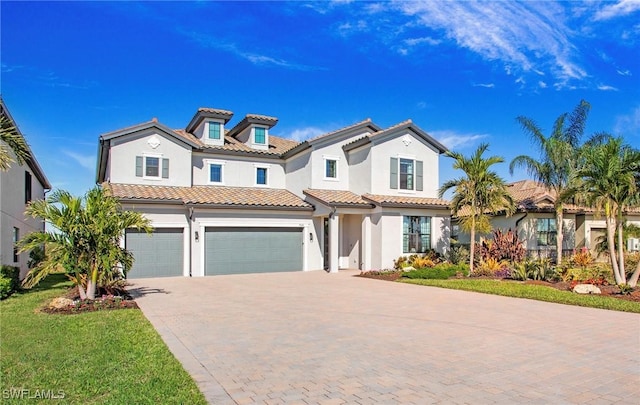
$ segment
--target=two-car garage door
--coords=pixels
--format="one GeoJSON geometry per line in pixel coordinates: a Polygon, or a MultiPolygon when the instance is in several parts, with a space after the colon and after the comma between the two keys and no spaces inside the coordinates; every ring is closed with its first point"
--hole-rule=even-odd
{"type": "MultiPolygon", "coordinates": [[[[209,227],[205,229],[204,242],[205,275],[241,274],[254,273],[299,271],[303,270],[303,235],[302,228],[284,228],[280,227],[266,228],[222,227],[209,227]]],[[[127,277],[132,278],[182,276],[184,267],[184,228],[155,228],[152,235],[128,229],[125,235],[125,247],[133,254],[135,261],[127,277]]],[[[201,242],[194,243],[193,249],[202,249],[201,242]]]]}
{"type": "Polygon", "coordinates": [[[302,228],[232,228],[212,227],[205,230],[205,275],[237,274],[275,272],[301,271],[303,267],[303,235],[302,228]]]}

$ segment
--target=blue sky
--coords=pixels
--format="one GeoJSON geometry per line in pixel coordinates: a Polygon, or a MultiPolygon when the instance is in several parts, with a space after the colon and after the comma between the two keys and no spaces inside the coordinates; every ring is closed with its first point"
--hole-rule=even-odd
{"type": "MultiPolygon", "coordinates": [[[[234,123],[247,113],[271,115],[281,119],[272,134],[301,140],[369,118],[381,126],[390,126],[408,118],[449,147],[468,156],[482,142],[490,143],[490,154],[504,156],[506,163],[496,168],[507,182],[527,178],[525,172],[508,173],[508,162],[518,154],[538,155],[514,119],[521,114],[536,120],[546,133],[560,113],[571,111],[583,98],[592,104],[586,134],[603,130],[623,137],[632,145],[640,148],[640,0],[611,2],[361,2],[357,1],[307,2],[1,2],[1,89],[3,98],[53,185],[80,195],[94,185],[98,135],[155,118],[173,128],[184,128],[198,107],[215,107],[235,111],[234,123]]],[[[452,170],[450,159],[442,157],[440,182],[459,175],[452,170]]]]}

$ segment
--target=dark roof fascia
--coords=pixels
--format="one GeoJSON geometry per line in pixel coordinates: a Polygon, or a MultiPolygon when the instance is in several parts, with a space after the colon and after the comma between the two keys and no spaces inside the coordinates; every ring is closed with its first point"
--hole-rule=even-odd
{"type": "Polygon", "coordinates": [[[191,133],[206,118],[223,119],[225,126],[233,116],[233,112],[225,110],[205,110],[199,109],[188,124],[185,129],[186,132],[191,133]]]}
{"type": "Polygon", "coordinates": [[[247,114],[241,121],[232,128],[230,130],[226,135],[234,137],[238,134],[253,124],[264,125],[270,129],[278,123],[278,118],[274,117],[252,114],[247,114]]]}
{"type": "Polygon", "coordinates": [[[342,149],[346,152],[348,152],[358,148],[366,145],[371,144],[371,139],[368,137],[364,137],[347,144],[343,145],[342,149]]]}
{"type": "Polygon", "coordinates": [[[256,150],[254,151],[237,150],[233,150],[218,148],[205,148],[197,147],[199,148],[194,148],[194,152],[205,154],[217,154],[237,156],[246,156],[259,157],[267,159],[282,160],[281,154],[256,150]]]}
{"type": "Polygon", "coordinates": [[[13,118],[5,104],[3,99],[0,94],[0,102],[2,111],[15,128],[17,132],[25,141],[29,155],[29,159],[24,162],[31,170],[34,174],[45,190],[51,190],[52,187],[37,160],[31,148],[26,139],[20,130],[16,122],[13,118]]]}
{"type": "MultiPolygon", "coordinates": [[[[433,204],[429,204],[407,203],[393,203],[384,202],[375,204],[379,205],[384,208],[422,208],[435,209],[446,210],[451,211],[449,206],[433,204]]],[[[367,197],[362,197],[365,198],[367,197]]]]}
{"type": "Polygon", "coordinates": [[[308,207],[278,206],[266,205],[258,205],[236,204],[220,204],[204,203],[200,203],[189,201],[184,204],[189,207],[194,207],[222,209],[248,209],[271,210],[280,210],[307,211],[313,211],[314,209],[313,205],[309,205],[308,207]]]}
{"type": "Polygon", "coordinates": [[[282,158],[284,159],[288,159],[298,154],[311,148],[311,146],[308,141],[303,141],[305,142],[300,143],[282,154],[282,158]]]}
{"type": "Polygon", "coordinates": [[[306,190],[303,190],[303,194],[309,198],[315,200],[328,207],[337,208],[369,208],[367,209],[375,208],[375,204],[373,203],[331,203],[320,199],[306,192],[306,190]]]}
{"type": "Polygon", "coordinates": [[[100,140],[109,140],[116,138],[129,135],[134,135],[152,128],[158,129],[160,131],[173,138],[194,148],[199,148],[198,144],[176,134],[173,130],[158,122],[151,121],[123,129],[100,135],[100,140]]]}
{"type": "Polygon", "coordinates": [[[372,142],[376,143],[380,140],[385,139],[401,131],[410,130],[421,137],[421,138],[434,147],[442,154],[447,152],[449,150],[445,146],[409,120],[408,122],[403,125],[392,127],[378,134],[374,134],[374,135],[371,139],[372,142]]]}

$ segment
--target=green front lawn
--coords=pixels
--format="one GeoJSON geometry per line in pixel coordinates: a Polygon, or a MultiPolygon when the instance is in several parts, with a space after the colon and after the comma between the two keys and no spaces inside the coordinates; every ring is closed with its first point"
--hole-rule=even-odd
{"type": "Polygon", "coordinates": [[[205,400],[192,379],[168,349],[152,326],[139,310],[131,309],[85,313],[70,315],[53,315],[36,312],[46,301],[62,294],[65,288],[71,285],[62,275],[52,275],[31,291],[15,294],[0,303],[0,388],[4,404],[25,402],[7,398],[18,390],[29,390],[23,395],[30,396],[64,394],[62,403],[175,404],[206,404],[205,400]]]}
{"type": "Polygon", "coordinates": [[[563,291],[544,286],[523,284],[516,282],[481,279],[457,279],[441,280],[419,279],[400,279],[399,282],[421,285],[478,292],[520,298],[525,298],[556,303],[597,308],[629,312],[640,313],[640,303],[610,297],[593,295],[581,295],[568,291],[563,291]]]}

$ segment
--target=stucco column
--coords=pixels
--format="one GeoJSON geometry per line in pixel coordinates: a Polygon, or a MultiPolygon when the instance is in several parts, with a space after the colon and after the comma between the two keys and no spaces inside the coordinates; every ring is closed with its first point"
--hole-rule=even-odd
{"type": "Polygon", "coordinates": [[[329,217],[329,273],[337,273],[339,268],[339,216],[334,213],[329,217]]]}
{"type": "Polygon", "coordinates": [[[371,234],[371,215],[367,214],[362,216],[361,244],[361,270],[371,270],[371,251],[372,247],[371,234]]]}

